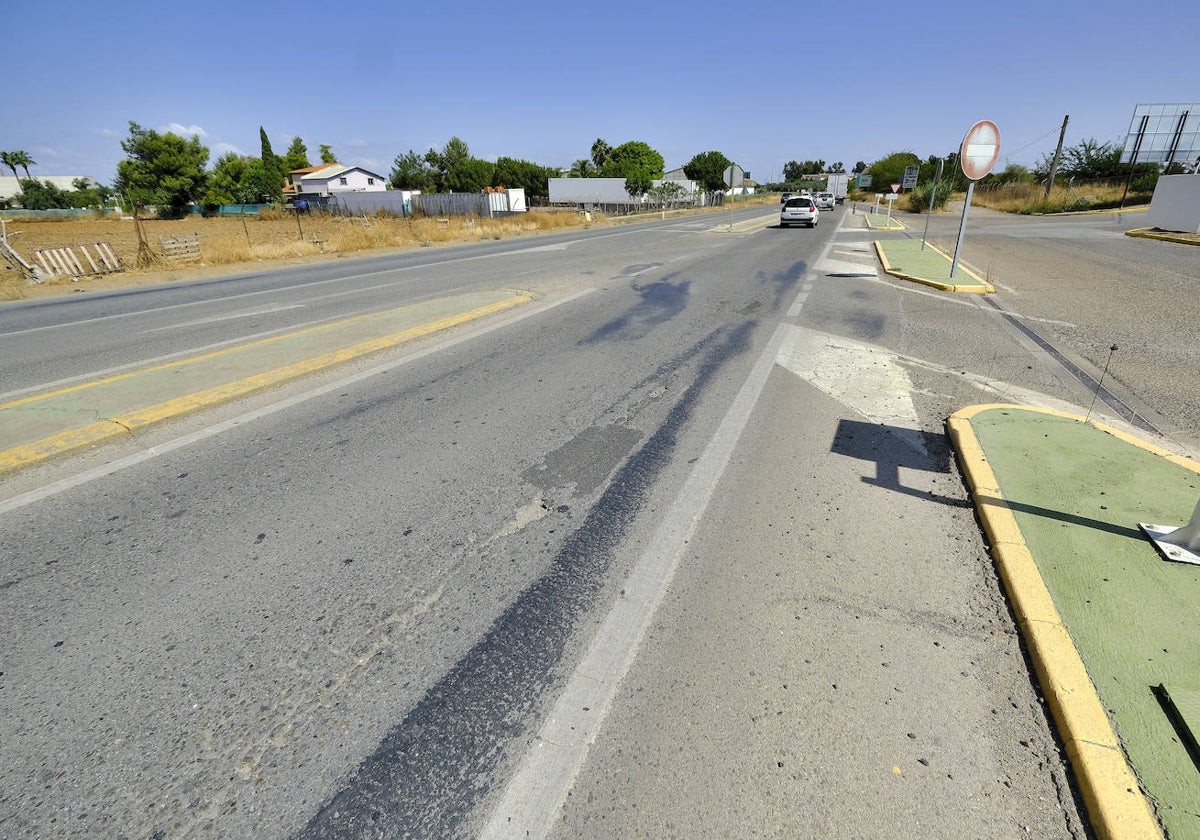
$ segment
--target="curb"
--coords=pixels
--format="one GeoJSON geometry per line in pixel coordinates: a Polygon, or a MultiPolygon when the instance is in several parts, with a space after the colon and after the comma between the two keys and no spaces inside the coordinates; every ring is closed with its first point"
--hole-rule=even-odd
{"type": "Polygon", "coordinates": [[[1079,654],[1057,610],[971,426],[970,419],[983,411],[1004,407],[1074,419],[1179,463],[1186,461],[1118,430],[1077,416],[1048,409],[1002,404],[985,404],[961,409],[946,420],[946,427],[988,539],[992,553],[1059,733],[1079,783],[1093,829],[1100,838],[1139,840],[1164,836],[1151,808],[1142,793],[1079,654]]]}
{"type": "MultiPolygon", "coordinates": [[[[960,265],[961,269],[978,282],[968,286],[940,282],[905,273],[895,269],[891,265],[883,249],[881,242],[877,240],[874,244],[878,256],[883,266],[885,273],[898,278],[933,287],[943,291],[976,294],[987,294],[995,292],[995,288],[965,266],[960,265]]],[[[927,242],[926,245],[948,259],[949,255],[927,242]]]]}
{"type": "Polygon", "coordinates": [[[1182,235],[1168,232],[1160,232],[1152,228],[1139,228],[1124,232],[1126,236],[1170,242],[1189,245],[1200,245],[1200,235],[1193,235],[1195,238],[1186,238],[1182,235]]]}

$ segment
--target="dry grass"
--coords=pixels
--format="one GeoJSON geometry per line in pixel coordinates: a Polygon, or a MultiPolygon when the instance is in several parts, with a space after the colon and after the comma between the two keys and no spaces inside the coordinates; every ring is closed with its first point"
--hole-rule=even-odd
{"type": "MultiPolygon", "coordinates": [[[[973,205],[1001,211],[1022,214],[1036,214],[1080,211],[1118,207],[1126,191],[1123,184],[1091,184],[1073,187],[1058,182],[1047,197],[1043,186],[1036,184],[1011,184],[989,189],[976,188],[973,198],[973,205]]],[[[1126,206],[1149,203],[1149,195],[1140,195],[1131,191],[1125,198],[1126,206]]]]}
{"type": "MultiPolygon", "coordinates": [[[[31,284],[5,263],[0,261],[0,301],[50,295],[77,289],[98,289],[207,276],[259,267],[265,262],[280,265],[333,258],[340,255],[499,239],[609,224],[601,215],[588,222],[574,211],[535,210],[524,214],[502,218],[456,217],[403,219],[389,216],[345,218],[322,215],[300,216],[268,212],[260,216],[195,217],[183,220],[143,220],[142,226],[152,259],[138,267],[138,236],[133,220],[108,218],[60,219],[8,221],[8,243],[30,264],[37,264],[34,255],[38,249],[71,247],[106,242],[127,267],[118,274],[57,279],[39,285],[31,284]],[[159,238],[199,236],[201,255],[199,261],[171,263],[163,257],[159,238]]],[[[75,254],[86,263],[78,248],[75,254]]]]}

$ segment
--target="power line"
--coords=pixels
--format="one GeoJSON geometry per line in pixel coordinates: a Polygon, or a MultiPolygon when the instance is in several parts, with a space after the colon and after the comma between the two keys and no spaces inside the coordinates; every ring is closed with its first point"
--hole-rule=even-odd
{"type": "Polygon", "coordinates": [[[1056,125],[1044,134],[1033,141],[1018,149],[1005,155],[1006,163],[1013,157],[1039,143],[1051,136],[1056,132],[1060,130],[1060,126],[1056,125]]]}

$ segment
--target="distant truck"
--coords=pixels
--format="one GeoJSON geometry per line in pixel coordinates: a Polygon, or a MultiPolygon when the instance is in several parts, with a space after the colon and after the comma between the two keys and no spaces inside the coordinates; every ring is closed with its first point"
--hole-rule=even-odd
{"type": "Polygon", "coordinates": [[[848,191],[848,176],[844,173],[832,173],[828,175],[826,191],[833,193],[836,203],[843,203],[848,191]]]}

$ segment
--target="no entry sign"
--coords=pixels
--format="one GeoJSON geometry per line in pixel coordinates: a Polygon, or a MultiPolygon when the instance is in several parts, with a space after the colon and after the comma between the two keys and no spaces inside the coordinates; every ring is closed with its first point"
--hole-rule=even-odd
{"type": "Polygon", "coordinates": [[[1000,155],[1000,132],[995,123],[989,120],[981,120],[971,127],[966,134],[960,148],[960,166],[965,176],[971,181],[980,180],[991,172],[1000,155]]]}

